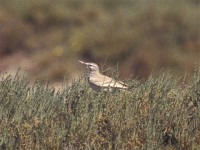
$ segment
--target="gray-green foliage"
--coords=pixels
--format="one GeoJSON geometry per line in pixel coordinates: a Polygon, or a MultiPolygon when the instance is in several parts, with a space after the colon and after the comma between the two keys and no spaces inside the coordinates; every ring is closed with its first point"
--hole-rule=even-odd
{"type": "Polygon", "coordinates": [[[126,80],[130,87],[128,91],[124,91],[111,93],[98,93],[94,92],[82,81],[84,77],[81,77],[70,86],[63,84],[63,88],[57,91],[51,85],[46,82],[37,81],[31,85],[26,78],[17,74],[15,77],[5,74],[1,74],[0,89],[0,143],[1,149],[149,149],[200,149],[200,108],[200,71],[196,71],[187,84],[174,79],[172,73],[165,74],[161,73],[157,76],[153,75],[149,77],[147,81],[126,80]]]}

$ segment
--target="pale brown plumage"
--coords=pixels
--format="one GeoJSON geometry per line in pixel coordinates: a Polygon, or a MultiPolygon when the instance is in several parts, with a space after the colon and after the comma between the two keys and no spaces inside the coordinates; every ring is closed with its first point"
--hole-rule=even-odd
{"type": "Polygon", "coordinates": [[[93,63],[88,63],[81,61],[77,61],[80,63],[86,65],[89,71],[88,80],[88,82],[91,88],[96,91],[98,92],[101,91],[109,91],[113,89],[126,89],[127,87],[127,86],[124,82],[118,81],[117,81],[114,79],[104,75],[99,72],[99,68],[97,64],[93,63]]]}

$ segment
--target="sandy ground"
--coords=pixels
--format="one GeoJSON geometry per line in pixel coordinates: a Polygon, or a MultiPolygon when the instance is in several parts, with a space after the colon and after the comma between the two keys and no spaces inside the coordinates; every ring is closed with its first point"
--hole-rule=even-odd
{"type": "Polygon", "coordinates": [[[32,70],[32,68],[33,70],[35,65],[34,63],[31,58],[30,59],[27,55],[26,57],[23,53],[16,53],[14,54],[0,58],[1,61],[0,66],[0,71],[3,72],[7,72],[8,74],[15,75],[18,70],[20,70],[20,73],[26,74],[32,70]]]}
{"type": "MultiPolygon", "coordinates": [[[[29,77],[30,74],[34,72],[37,69],[37,65],[31,57],[26,55],[22,53],[16,53],[14,54],[0,58],[0,72],[6,73],[14,76],[19,70],[19,74],[24,75],[29,77]]],[[[52,82],[51,85],[57,90],[61,90],[63,87],[62,82],[52,82]]],[[[68,86],[70,86],[73,80],[77,79],[79,73],[73,73],[72,77],[68,82],[68,86]]]]}

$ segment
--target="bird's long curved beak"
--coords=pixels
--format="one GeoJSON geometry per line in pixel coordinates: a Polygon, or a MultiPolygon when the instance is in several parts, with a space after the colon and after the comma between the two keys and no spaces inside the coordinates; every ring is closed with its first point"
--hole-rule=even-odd
{"type": "Polygon", "coordinates": [[[82,64],[87,65],[85,62],[78,60],[78,62],[82,64]]]}

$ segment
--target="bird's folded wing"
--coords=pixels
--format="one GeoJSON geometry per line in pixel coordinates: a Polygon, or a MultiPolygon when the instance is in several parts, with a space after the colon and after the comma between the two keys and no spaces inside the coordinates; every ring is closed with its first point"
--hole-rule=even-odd
{"type": "Polygon", "coordinates": [[[105,76],[100,76],[97,78],[93,78],[90,80],[98,86],[103,87],[108,87],[123,88],[127,88],[127,84],[126,84],[123,82],[117,81],[109,77],[105,76]]]}

